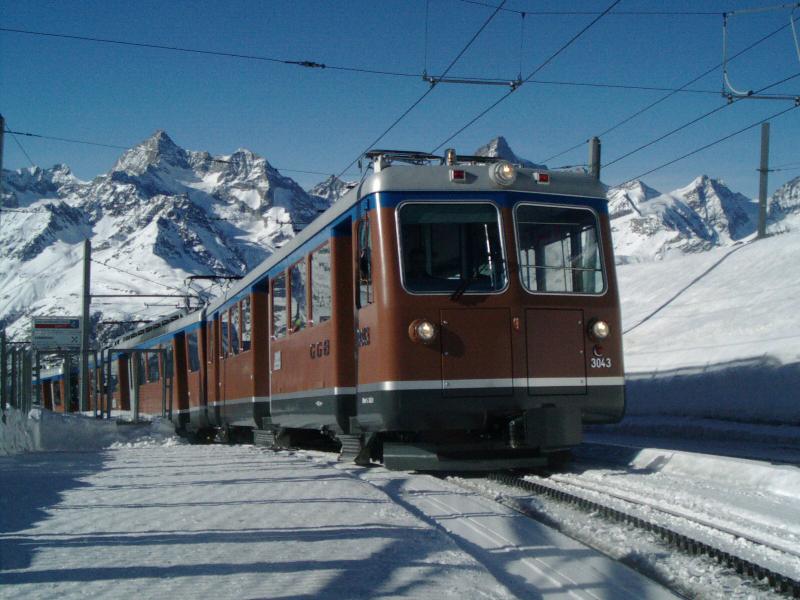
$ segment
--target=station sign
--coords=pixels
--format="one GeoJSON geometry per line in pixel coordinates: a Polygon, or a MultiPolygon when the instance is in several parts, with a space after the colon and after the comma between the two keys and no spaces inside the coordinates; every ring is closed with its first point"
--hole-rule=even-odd
{"type": "Polygon", "coordinates": [[[76,316],[48,316],[46,317],[32,317],[31,339],[34,349],[41,352],[80,351],[82,334],[81,318],[76,316]]]}

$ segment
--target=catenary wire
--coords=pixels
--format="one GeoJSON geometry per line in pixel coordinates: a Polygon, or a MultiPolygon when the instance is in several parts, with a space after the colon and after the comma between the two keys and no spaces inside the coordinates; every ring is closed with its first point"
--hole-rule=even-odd
{"type": "MultiPolygon", "coordinates": [[[[596,135],[602,137],[624,125],[670,98],[679,92],[686,91],[687,87],[712,73],[724,65],[720,62],[687,82],[675,90],[670,90],[667,94],[628,116],[596,135]]],[[[780,32],[789,27],[789,24],[784,24],[728,58],[729,62],[747,52],[776,35],[780,32]]],[[[581,147],[586,143],[586,139],[568,148],[546,158],[541,161],[544,164],[551,160],[581,147]]]]}
{"type": "MultiPolygon", "coordinates": [[[[723,14],[720,10],[715,12],[709,11],[683,11],[655,10],[651,11],[637,10],[624,10],[622,11],[615,11],[613,15],[658,16],[720,16],[723,14]]],[[[601,11],[561,10],[524,10],[508,8],[504,8],[503,11],[512,13],[534,15],[573,16],[599,15],[601,11]]],[[[492,4],[478,0],[457,0],[463,3],[487,7],[495,7],[492,4]]]]}
{"type": "MultiPolygon", "coordinates": [[[[108,144],[91,141],[72,138],[66,138],[35,133],[15,131],[4,129],[5,133],[20,135],[33,138],[58,141],[68,143],[88,145],[117,149],[128,150],[134,146],[126,146],[108,144]]],[[[274,169],[281,172],[289,172],[311,174],[325,176],[332,176],[331,172],[314,171],[310,170],[290,169],[269,165],[274,169]]],[[[214,161],[217,162],[229,162],[227,161],[214,161]]]]}
{"type": "MultiPolygon", "coordinates": [[[[372,148],[384,137],[433,91],[435,84],[433,84],[407,109],[387,128],[354,159],[336,176],[340,177],[368,151],[372,148]]],[[[505,4],[506,0],[502,0],[501,3],[484,22],[472,37],[451,62],[440,76],[442,78],[446,76],[456,63],[488,25],[494,18],[505,4]]]]}
{"type": "Polygon", "coordinates": [[[217,56],[274,63],[306,68],[323,69],[369,74],[386,75],[400,77],[420,77],[415,74],[384,70],[324,64],[310,60],[293,60],[257,55],[199,49],[139,42],[133,42],[103,38],[37,31],[32,30],[0,27],[0,31],[36,36],[48,37],[117,45],[181,52],[186,53],[217,56]]]}
{"type": "Polygon", "coordinates": [[[434,153],[477,121],[505,100],[517,89],[523,84],[529,81],[540,71],[576,41],[580,37],[619,4],[621,0],[616,0],[603,11],[603,12],[577,33],[537,67],[522,81],[520,85],[508,91],[496,101],[477,115],[466,124],[434,148],[430,153],[434,153]]]}
{"type": "Polygon", "coordinates": [[[756,127],[764,123],[777,118],[800,107],[798,104],[777,112],[765,118],[751,124],[723,137],[713,141],[667,162],[661,164],[647,171],[628,179],[612,187],[619,187],[643,177],[673,164],[727,140],[756,127]]]}
{"type": "Polygon", "coordinates": [[[14,133],[10,131],[6,130],[12,137],[19,148],[23,154],[28,160],[32,167],[37,167],[33,161],[30,156],[14,133]]]}
{"type": "MultiPolygon", "coordinates": [[[[677,133],[705,119],[746,98],[734,98],[734,99],[691,120],[648,142],[626,153],[607,163],[603,164],[604,168],[612,165],[616,163],[677,133]]],[[[756,94],[796,78],[800,77],[800,73],[796,73],[779,81],[764,87],[755,92],[756,94]]]]}
{"type": "Polygon", "coordinates": [[[130,276],[135,277],[152,284],[161,286],[181,293],[185,292],[182,289],[162,283],[123,269],[107,263],[108,262],[102,262],[90,257],[90,261],[103,266],[130,276]]]}

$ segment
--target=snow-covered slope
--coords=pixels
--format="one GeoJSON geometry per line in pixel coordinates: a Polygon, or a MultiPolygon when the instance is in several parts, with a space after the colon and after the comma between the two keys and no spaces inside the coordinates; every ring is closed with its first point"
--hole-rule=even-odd
{"type": "MultiPolygon", "coordinates": [[[[175,144],[164,131],[157,131],[153,136],[123,153],[111,171],[88,182],[78,181],[63,164],[47,170],[35,168],[3,173],[5,188],[1,204],[14,210],[3,212],[0,228],[0,316],[14,336],[27,326],[28,314],[78,314],[83,239],[90,238],[93,250],[92,293],[186,293],[185,278],[193,274],[244,274],[292,237],[331,203],[328,199],[306,193],[295,181],[278,173],[264,158],[242,149],[228,156],[213,157],[205,152],[186,151],[175,144]]],[[[94,318],[150,318],[174,310],[180,299],[160,303],[167,306],[147,308],[141,300],[93,306],[94,318]]]]}
{"type": "Polygon", "coordinates": [[[670,414],[800,424],[800,406],[796,389],[800,382],[800,323],[797,318],[800,277],[800,230],[761,240],[680,256],[664,261],[623,265],[617,269],[621,296],[624,336],[625,368],[628,379],[627,411],[632,414],[670,414]]]}

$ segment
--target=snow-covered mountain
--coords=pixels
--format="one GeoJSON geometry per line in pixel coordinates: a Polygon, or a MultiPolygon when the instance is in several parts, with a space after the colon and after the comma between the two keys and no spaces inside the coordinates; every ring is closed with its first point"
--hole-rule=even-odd
{"type": "Polygon", "coordinates": [[[790,230],[796,230],[800,229],[800,177],[797,177],[780,187],[771,197],[768,204],[768,213],[767,224],[769,233],[778,233],[790,230]]]}
{"type": "MultiPolygon", "coordinates": [[[[295,181],[278,173],[264,158],[243,149],[225,157],[184,150],[175,144],[164,131],[157,131],[153,136],[123,153],[111,170],[89,182],[78,181],[63,164],[46,170],[35,168],[3,173],[4,192],[0,200],[5,209],[0,222],[0,319],[16,333],[28,314],[78,314],[83,239],[90,238],[93,250],[93,293],[153,293],[186,293],[185,278],[194,274],[245,274],[293,236],[331,203],[328,199],[306,193],[295,181]]],[[[153,318],[155,308],[164,313],[174,309],[175,304],[144,309],[140,298],[134,302],[92,306],[97,318],[153,318]]]]}
{"type": "Polygon", "coordinates": [[[612,215],[612,228],[617,261],[621,263],[661,259],[675,253],[698,252],[721,246],[728,246],[753,234],[757,227],[757,203],[741,194],[734,193],[720,181],[702,175],[687,186],[665,194],[660,194],[638,181],[621,188],[611,188],[608,193],[612,215]]]}
{"type": "Polygon", "coordinates": [[[612,219],[634,212],[640,215],[639,205],[660,195],[660,192],[648,186],[639,180],[635,180],[619,186],[608,188],[607,193],[609,213],[612,219]]]}
{"type": "MultiPolygon", "coordinates": [[[[178,147],[164,131],[158,131],[142,143],[124,152],[111,170],[89,182],[78,180],[65,165],[3,172],[4,187],[0,202],[5,209],[0,217],[0,322],[22,337],[28,314],[78,314],[81,279],[82,240],[90,238],[93,246],[93,293],[187,293],[186,277],[197,274],[243,274],[263,260],[347,191],[351,185],[332,176],[307,192],[272,167],[266,159],[244,149],[222,157],[178,147]]],[[[617,262],[624,263],[656,260],[675,254],[692,253],[733,244],[756,232],[757,203],[728,189],[722,182],[702,175],[687,186],[663,195],[639,180],[607,191],[617,262]]],[[[800,227],[800,177],[780,188],[770,200],[769,231],[778,232],[800,227]]],[[[155,309],[167,314],[183,301],[170,300],[145,308],[142,299],[93,304],[95,319],[153,318],[155,309]]],[[[475,155],[496,156],[534,168],[545,168],[517,156],[501,136],[475,151],[475,155]]]]}
{"type": "Polygon", "coordinates": [[[545,169],[546,165],[540,165],[519,157],[514,153],[503,136],[498,136],[485,145],[477,149],[474,153],[475,156],[492,157],[501,158],[515,164],[528,168],[545,169]]]}

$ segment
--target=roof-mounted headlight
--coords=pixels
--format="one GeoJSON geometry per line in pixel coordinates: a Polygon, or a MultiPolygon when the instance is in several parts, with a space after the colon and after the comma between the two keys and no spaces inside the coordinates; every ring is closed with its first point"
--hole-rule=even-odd
{"type": "Polygon", "coordinates": [[[497,184],[506,187],[511,185],[515,182],[517,175],[517,171],[513,164],[506,161],[500,161],[491,165],[489,172],[490,178],[497,184]]]}

